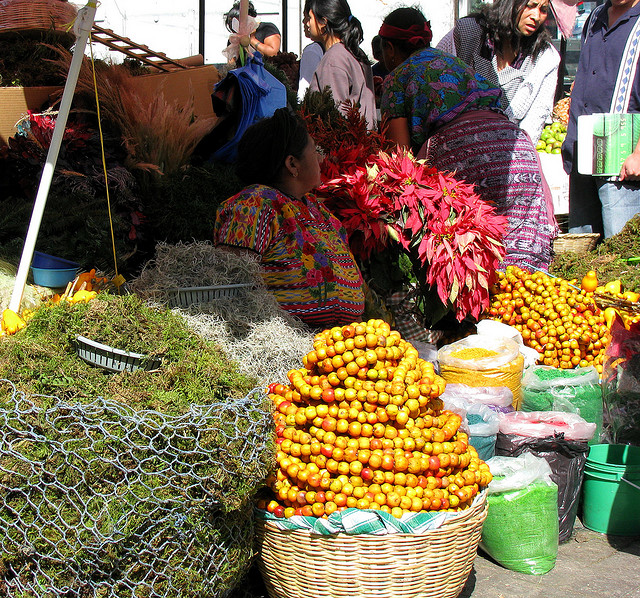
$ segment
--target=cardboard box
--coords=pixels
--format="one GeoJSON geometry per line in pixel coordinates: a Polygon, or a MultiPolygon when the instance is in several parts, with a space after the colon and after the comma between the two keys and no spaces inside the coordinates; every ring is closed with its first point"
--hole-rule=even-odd
{"type": "Polygon", "coordinates": [[[143,75],[134,78],[136,88],[142,99],[150,101],[159,94],[164,94],[166,101],[171,102],[175,101],[186,106],[193,96],[194,104],[194,115],[204,117],[215,116],[212,105],[211,96],[215,84],[221,79],[216,67],[212,65],[203,66],[177,70],[166,73],[143,75]]]}
{"type": "MultiPolygon", "coordinates": [[[[135,86],[142,100],[150,101],[159,94],[163,94],[168,102],[176,101],[186,106],[194,98],[194,115],[206,117],[214,115],[211,98],[214,86],[221,78],[216,67],[212,65],[199,66],[162,73],[143,75],[134,78],[135,86]]],[[[30,110],[39,111],[47,104],[52,96],[63,89],[54,85],[44,87],[0,87],[0,146],[6,144],[9,137],[17,133],[16,123],[30,110]]]]}
{"type": "Polygon", "coordinates": [[[51,97],[59,92],[62,88],[55,86],[44,86],[42,87],[0,87],[0,146],[7,144],[8,138],[14,136],[17,132],[16,123],[27,114],[28,110],[39,111],[44,107],[48,106],[51,97]]]}

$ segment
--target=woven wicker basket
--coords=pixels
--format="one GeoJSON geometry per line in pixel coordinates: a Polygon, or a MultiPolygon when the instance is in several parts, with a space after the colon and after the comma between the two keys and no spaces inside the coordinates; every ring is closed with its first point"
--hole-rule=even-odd
{"type": "Polygon", "coordinates": [[[257,530],[260,549],[258,564],[271,598],[454,598],[462,591],[473,564],[487,512],[486,496],[482,496],[473,507],[461,513],[440,528],[423,534],[361,535],[338,534],[327,536],[311,534],[303,530],[284,531],[267,521],[260,522],[257,530]]]}
{"type": "Polygon", "coordinates": [[[0,34],[30,31],[54,32],[62,35],[69,35],[69,27],[77,16],[77,7],[65,0],[4,0],[0,13],[0,34]]]}
{"type": "Polygon", "coordinates": [[[598,233],[568,233],[564,234],[560,234],[555,240],[553,246],[555,253],[562,253],[571,251],[579,254],[586,253],[594,249],[600,236],[598,233]]]}

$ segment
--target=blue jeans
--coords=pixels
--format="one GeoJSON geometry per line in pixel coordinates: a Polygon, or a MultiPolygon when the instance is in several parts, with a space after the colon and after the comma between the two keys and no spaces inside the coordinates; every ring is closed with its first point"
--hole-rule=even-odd
{"type": "Polygon", "coordinates": [[[572,172],[570,176],[569,203],[569,233],[577,233],[596,232],[607,238],[619,233],[627,222],[636,214],[640,213],[640,182],[628,182],[610,181],[604,177],[593,177],[572,172]]]}

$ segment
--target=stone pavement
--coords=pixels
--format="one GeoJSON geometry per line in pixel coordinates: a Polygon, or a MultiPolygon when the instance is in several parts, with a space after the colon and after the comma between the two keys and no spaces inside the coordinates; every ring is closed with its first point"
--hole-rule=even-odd
{"type": "MultiPolygon", "coordinates": [[[[587,530],[577,518],[571,539],[560,545],[556,565],[550,572],[544,575],[527,575],[506,569],[497,564],[480,551],[474,562],[473,570],[459,598],[640,598],[640,537],[632,538],[606,535],[587,530]]],[[[637,511],[640,518],[640,500],[637,511]]]]}

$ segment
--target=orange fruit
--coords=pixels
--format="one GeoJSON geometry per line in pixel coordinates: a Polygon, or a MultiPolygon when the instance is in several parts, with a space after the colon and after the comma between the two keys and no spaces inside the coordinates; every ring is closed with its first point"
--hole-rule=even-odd
{"type": "Polygon", "coordinates": [[[598,281],[596,272],[594,270],[590,270],[583,278],[581,282],[581,287],[584,291],[589,292],[594,292],[598,286],[598,281]]]}

